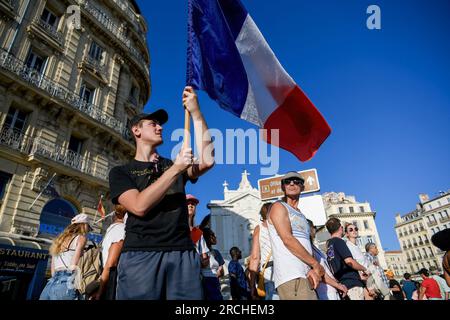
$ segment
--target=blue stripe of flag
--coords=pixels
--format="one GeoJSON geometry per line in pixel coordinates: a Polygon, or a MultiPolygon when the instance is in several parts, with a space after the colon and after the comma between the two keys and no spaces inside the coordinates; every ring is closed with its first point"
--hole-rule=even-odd
{"type": "Polygon", "coordinates": [[[189,6],[190,14],[188,22],[188,49],[187,84],[204,91],[224,109],[239,117],[243,110],[247,97],[249,84],[244,66],[234,40],[238,35],[247,15],[240,2],[236,0],[189,0],[189,6]]]}

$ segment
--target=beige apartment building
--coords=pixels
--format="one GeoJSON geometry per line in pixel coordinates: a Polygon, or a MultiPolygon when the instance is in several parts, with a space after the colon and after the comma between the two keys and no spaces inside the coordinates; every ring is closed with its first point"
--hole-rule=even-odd
{"type": "MultiPolygon", "coordinates": [[[[135,147],[127,128],[128,121],[135,114],[141,112],[150,95],[151,87],[149,71],[150,58],[146,40],[147,26],[135,1],[119,0],[50,0],[46,1],[14,0],[0,0],[0,243],[19,246],[33,246],[38,249],[47,248],[50,239],[70,223],[71,217],[80,212],[86,213],[93,219],[99,216],[96,209],[100,196],[104,196],[103,204],[110,212],[108,174],[111,167],[126,162],[134,153],[135,147]]],[[[98,236],[102,227],[101,223],[94,230],[98,236]]]]}
{"type": "Polygon", "coordinates": [[[400,280],[403,279],[403,275],[408,272],[410,273],[411,271],[408,267],[402,251],[400,250],[396,250],[398,251],[385,251],[385,257],[387,265],[387,269],[393,272],[396,280],[400,280]]]}
{"type": "MultiPolygon", "coordinates": [[[[339,218],[342,224],[351,223],[358,227],[359,238],[357,240],[358,245],[362,252],[365,253],[365,245],[370,242],[376,244],[379,251],[378,257],[380,264],[383,268],[387,267],[384,251],[375,221],[376,212],[372,210],[369,202],[360,202],[356,200],[355,196],[347,195],[342,192],[330,192],[322,194],[327,218],[334,217],[339,218]]],[[[324,229],[317,235],[319,247],[324,250],[325,241],[329,236],[328,232],[324,229]]]]}
{"type": "Polygon", "coordinates": [[[408,266],[411,272],[416,272],[422,268],[429,268],[436,265],[442,272],[442,258],[444,253],[431,243],[431,236],[437,232],[450,227],[450,191],[445,192],[440,192],[439,195],[431,199],[427,194],[419,194],[420,201],[417,205],[415,210],[404,215],[397,214],[395,228],[398,239],[408,266]]]}

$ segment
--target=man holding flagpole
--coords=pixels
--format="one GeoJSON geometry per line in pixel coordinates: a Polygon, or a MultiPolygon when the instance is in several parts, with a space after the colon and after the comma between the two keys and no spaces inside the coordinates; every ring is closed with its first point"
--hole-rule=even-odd
{"type": "MultiPolygon", "coordinates": [[[[123,205],[129,213],[126,225],[126,234],[118,268],[117,289],[116,296],[118,300],[131,299],[141,299],[197,300],[203,298],[200,279],[200,260],[190,236],[185,190],[185,184],[189,181],[194,182],[214,165],[213,148],[207,125],[200,110],[196,93],[192,87],[186,86],[183,92],[182,99],[184,107],[193,120],[195,140],[200,158],[196,162],[189,144],[184,145],[174,162],[159,155],[156,148],[163,143],[162,134],[162,126],[168,119],[167,111],[160,109],[150,114],[140,114],[131,119],[130,128],[136,143],[136,151],[135,158],[127,164],[115,167],[110,171],[109,178],[112,203],[123,205]]],[[[189,132],[185,132],[185,140],[189,142],[189,132]]]]}

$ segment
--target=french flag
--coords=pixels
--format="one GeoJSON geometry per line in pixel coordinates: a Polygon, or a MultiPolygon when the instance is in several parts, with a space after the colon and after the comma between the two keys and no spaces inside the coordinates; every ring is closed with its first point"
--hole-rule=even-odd
{"type": "MultiPolygon", "coordinates": [[[[189,0],[187,76],[187,84],[204,91],[224,109],[245,120],[267,130],[279,129],[279,147],[291,152],[302,161],[310,160],[332,131],[322,115],[280,64],[253,20],[239,0],[189,0]]],[[[270,134],[265,137],[267,143],[272,143],[270,134]]]]}

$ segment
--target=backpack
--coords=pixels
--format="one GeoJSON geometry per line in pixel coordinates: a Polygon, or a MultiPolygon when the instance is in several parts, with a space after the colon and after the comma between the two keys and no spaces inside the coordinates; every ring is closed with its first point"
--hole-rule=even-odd
{"type": "Polygon", "coordinates": [[[94,242],[86,248],[78,263],[79,272],[77,274],[77,278],[75,284],[76,289],[81,293],[89,296],[96,292],[100,285],[100,278],[103,271],[102,258],[102,249],[100,245],[98,247],[94,242]]]}

